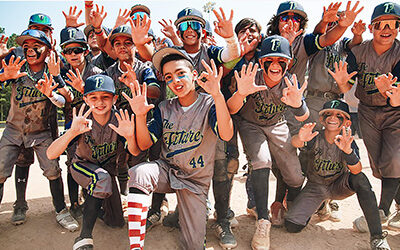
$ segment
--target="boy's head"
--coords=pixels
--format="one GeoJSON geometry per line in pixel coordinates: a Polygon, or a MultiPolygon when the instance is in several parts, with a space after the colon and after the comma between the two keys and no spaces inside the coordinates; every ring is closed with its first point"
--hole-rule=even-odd
{"type": "Polygon", "coordinates": [[[340,100],[331,100],[333,101],[326,102],[323,107],[323,108],[319,113],[320,121],[321,123],[325,128],[326,129],[330,131],[339,131],[341,130],[343,126],[349,127],[351,124],[349,112],[349,108],[348,104],[340,100]]]}
{"type": "Polygon", "coordinates": [[[111,77],[102,74],[98,74],[89,77],[86,79],[84,89],[84,95],[83,99],[89,107],[93,107],[93,113],[97,115],[104,115],[111,111],[112,106],[114,105],[118,97],[115,94],[115,87],[114,82],[111,77]]]}
{"type": "Polygon", "coordinates": [[[263,70],[265,75],[268,79],[274,83],[280,82],[285,73],[292,58],[292,54],[291,49],[289,42],[286,38],[277,35],[273,35],[268,37],[262,41],[260,54],[259,58],[259,62],[263,70]]]}
{"type": "Polygon", "coordinates": [[[300,3],[293,1],[287,1],[280,4],[278,8],[277,12],[270,20],[267,25],[267,35],[277,35],[281,34],[284,26],[291,20],[292,20],[294,26],[294,30],[297,31],[303,28],[303,33],[305,32],[307,25],[308,19],[303,7],[300,3]]]}
{"type": "Polygon", "coordinates": [[[204,27],[205,31],[204,35],[202,39],[202,43],[204,43],[209,44],[210,43],[210,39],[214,38],[213,37],[213,33],[210,22],[206,20],[205,29],[204,27]]]}
{"type": "Polygon", "coordinates": [[[388,2],[380,4],[375,7],[371,18],[371,23],[368,27],[373,36],[374,41],[382,45],[392,45],[397,36],[400,29],[400,5],[396,3],[388,2]]]}
{"type": "Polygon", "coordinates": [[[153,56],[152,60],[153,64],[158,71],[161,72],[167,85],[171,89],[173,93],[179,97],[185,96],[191,91],[195,91],[195,82],[197,79],[198,74],[196,70],[194,70],[193,62],[192,61],[185,51],[179,50],[175,48],[163,48],[156,52],[153,56]]]}
{"type": "Polygon", "coordinates": [[[150,16],[150,10],[147,6],[140,4],[135,4],[131,9],[130,18],[131,16],[132,20],[136,20],[139,16],[140,19],[143,19],[146,14],[149,18],[150,16]]]}
{"type": "Polygon", "coordinates": [[[189,45],[193,45],[201,41],[202,36],[204,36],[206,32],[205,27],[206,22],[202,14],[199,10],[192,8],[186,8],[178,13],[177,19],[174,23],[177,28],[177,34],[181,39],[184,44],[189,45]]]}
{"type": "Polygon", "coordinates": [[[132,39],[131,27],[126,25],[125,25],[117,27],[113,30],[109,39],[111,43],[112,47],[120,61],[129,61],[133,59],[134,55],[134,54],[131,52],[135,50],[135,46],[132,39]]]}
{"type": "Polygon", "coordinates": [[[35,65],[33,64],[43,63],[48,55],[51,48],[51,44],[49,39],[44,32],[37,30],[26,30],[21,33],[21,35],[16,38],[16,42],[23,48],[24,55],[29,65],[35,65]]]}
{"type": "Polygon", "coordinates": [[[53,29],[51,19],[49,16],[42,13],[38,13],[32,15],[29,20],[28,29],[31,29],[43,31],[49,38],[52,37],[52,32],[54,28],[53,29]]]}
{"type": "Polygon", "coordinates": [[[261,41],[262,37],[261,32],[262,28],[260,24],[254,19],[252,18],[245,18],[238,22],[238,23],[235,27],[235,32],[238,38],[239,39],[240,39],[245,35],[246,35],[247,30],[249,32],[248,41],[250,43],[255,39],[259,42],[255,45],[254,50],[255,50],[261,41]]]}
{"type": "Polygon", "coordinates": [[[88,45],[85,38],[84,33],[78,29],[73,27],[67,27],[62,30],[60,34],[60,39],[61,41],[60,46],[62,49],[62,53],[65,58],[70,65],[75,68],[83,64],[85,60],[85,56],[87,56],[89,52],[88,49],[88,45]]]}

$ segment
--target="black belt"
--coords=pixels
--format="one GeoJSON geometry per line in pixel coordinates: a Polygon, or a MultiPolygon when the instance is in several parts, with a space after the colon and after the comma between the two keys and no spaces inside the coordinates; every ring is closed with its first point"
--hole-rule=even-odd
{"type": "Polygon", "coordinates": [[[308,90],[307,92],[307,96],[311,96],[322,97],[326,99],[332,100],[335,99],[339,99],[343,98],[343,94],[339,94],[330,92],[326,92],[318,91],[308,90]]]}

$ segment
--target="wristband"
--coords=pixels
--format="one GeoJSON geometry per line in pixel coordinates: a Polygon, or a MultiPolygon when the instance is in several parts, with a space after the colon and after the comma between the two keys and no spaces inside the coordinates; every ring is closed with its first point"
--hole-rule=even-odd
{"type": "Polygon", "coordinates": [[[95,35],[100,36],[103,34],[103,30],[102,27],[100,32],[95,31],[97,30],[95,28],[94,31],[95,35]]]}
{"type": "Polygon", "coordinates": [[[92,8],[93,6],[93,4],[87,3],[85,3],[85,7],[88,8],[92,8]]]}
{"type": "Polygon", "coordinates": [[[302,99],[302,103],[300,107],[298,108],[292,108],[292,111],[295,116],[300,117],[306,114],[308,110],[307,104],[306,106],[304,99],[303,101],[302,99]]]}
{"type": "Polygon", "coordinates": [[[344,159],[348,165],[355,165],[360,161],[358,157],[355,153],[353,149],[352,152],[349,154],[344,153],[344,159]]]}
{"type": "Polygon", "coordinates": [[[52,97],[49,98],[52,103],[58,107],[63,107],[65,103],[65,99],[62,95],[58,94],[54,91],[52,93],[52,97]]]}

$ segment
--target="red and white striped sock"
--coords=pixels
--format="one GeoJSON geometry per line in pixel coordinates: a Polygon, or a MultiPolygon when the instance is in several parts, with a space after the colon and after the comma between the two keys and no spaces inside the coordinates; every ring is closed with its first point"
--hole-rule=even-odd
{"type": "Polygon", "coordinates": [[[130,245],[130,249],[138,249],[142,250],[144,245],[144,241],[146,228],[146,223],[148,208],[151,201],[150,196],[145,194],[129,193],[128,196],[128,222],[130,245]]]}

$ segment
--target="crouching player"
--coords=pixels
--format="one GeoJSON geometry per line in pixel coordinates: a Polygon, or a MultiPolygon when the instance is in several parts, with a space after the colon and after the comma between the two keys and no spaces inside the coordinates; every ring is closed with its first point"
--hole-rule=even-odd
{"type": "Polygon", "coordinates": [[[370,245],[372,249],[391,249],[385,239],[386,235],[382,233],[376,198],[369,181],[365,174],[361,172],[362,168],[359,158],[353,150],[356,146],[353,135],[351,136],[350,126],[351,124],[348,105],[340,100],[333,100],[324,104],[323,108],[319,113],[319,119],[325,129],[320,132],[311,130],[317,125],[313,123],[306,124],[300,129],[299,133],[292,138],[292,145],[298,148],[305,148],[306,154],[314,159],[309,159],[306,171],[308,181],[304,188],[294,201],[285,218],[285,226],[288,231],[293,233],[301,231],[307,224],[311,217],[318,209],[324,200],[329,199],[338,200],[346,198],[356,193],[358,200],[367,222],[371,237],[370,245]]]}
{"type": "Polygon", "coordinates": [[[146,120],[146,113],[155,106],[147,104],[146,97],[146,84],[141,92],[137,82],[131,86],[133,98],[123,95],[128,99],[132,109],[136,116],[136,134],[138,141],[138,145],[141,150],[145,150],[162,138],[160,160],[139,164],[129,170],[129,187],[128,204],[130,249],[142,249],[145,232],[145,223],[147,210],[151,200],[150,192],[165,193],[175,192],[177,196],[179,213],[179,220],[182,236],[181,242],[183,249],[204,249],[206,230],[206,202],[208,191],[213,174],[215,150],[218,135],[222,140],[229,141],[233,134],[233,123],[227,108],[224,97],[220,91],[220,82],[222,75],[222,69],[218,73],[214,62],[211,61],[212,68],[202,61],[203,66],[208,70],[199,76],[186,52],[171,48],[164,48],[155,53],[152,59],[154,65],[163,75],[168,86],[177,97],[173,99],[161,102],[154,111],[153,118],[147,127],[146,120]],[[195,81],[209,94],[195,92],[195,81]]]}
{"type": "Polygon", "coordinates": [[[79,185],[88,190],[88,195],[85,201],[82,228],[80,236],[76,238],[73,249],[93,249],[92,231],[102,204],[103,199],[109,197],[112,193],[112,184],[111,178],[117,174],[116,163],[116,157],[119,151],[124,150],[125,142],[130,153],[136,156],[139,152],[134,135],[135,126],[133,116],[130,118],[126,111],[120,110],[120,114],[112,108],[118,98],[115,94],[115,88],[113,80],[109,77],[104,75],[94,75],[86,79],[84,89],[84,101],[91,108],[84,113],[85,105],[84,103],[76,115],[76,108],[73,108],[73,117],[71,128],[67,130],[65,134],[52,143],[47,150],[47,155],[49,159],[55,159],[61,155],[69,145],[76,144],[76,149],[70,169],[72,176],[79,185]]]}

